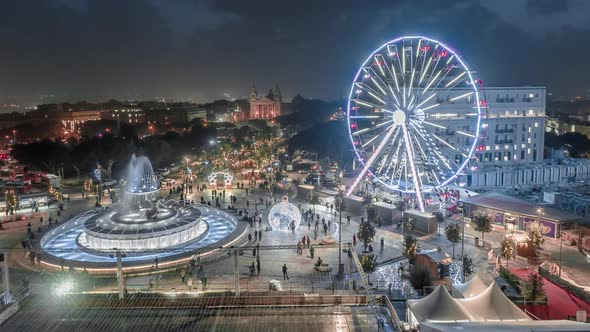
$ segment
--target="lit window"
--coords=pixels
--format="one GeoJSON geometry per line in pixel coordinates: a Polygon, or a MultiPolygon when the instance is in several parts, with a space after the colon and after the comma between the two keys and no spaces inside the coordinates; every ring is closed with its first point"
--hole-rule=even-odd
{"type": "Polygon", "coordinates": [[[529,147],[527,150],[528,155],[529,154],[531,154],[531,150],[529,147]]]}
{"type": "Polygon", "coordinates": [[[535,129],[536,128],[539,126],[538,122],[535,122],[534,125],[535,129]]]}
{"type": "Polygon", "coordinates": [[[532,130],[531,127],[528,127],[528,131],[530,134],[532,130]]]}
{"type": "Polygon", "coordinates": [[[528,95],[530,97],[528,98],[533,98],[534,97],[534,93],[533,95],[532,93],[528,95]]]}
{"type": "Polygon", "coordinates": [[[531,141],[531,139],[530,136],[527,140],[527,144],[528,142],[530,145],[531,141]]]}
{"type": "Polygon", "coordinates": [[[522,143],[524,144],[521,144],[521,148],[526,148],[526,144],[522,143]]]}
{"type": "Polygon", "coordinates": [[[509,145],[505,145],[504,148],[506,150],[508,150],[510,148],[509,145]]]}
{"type": "Polygon", "coordinates": [[[490,151],[491,149],[491,147],[490,146],[486,146],[486,151],[490,151]]]}

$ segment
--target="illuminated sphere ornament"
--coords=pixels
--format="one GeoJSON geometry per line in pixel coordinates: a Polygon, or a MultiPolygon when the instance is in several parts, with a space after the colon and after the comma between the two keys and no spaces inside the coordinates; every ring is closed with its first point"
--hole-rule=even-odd
{"type": "Polygon", "coordinates": [[[301,222],[301,214],[298,208],[293,204],[289,202],[288,197],[284,196],[282,201],[274,205],[271,209],[268,216],[269,223],[273,230],[288,231],[292,228],[297,228],[301,222]]]}

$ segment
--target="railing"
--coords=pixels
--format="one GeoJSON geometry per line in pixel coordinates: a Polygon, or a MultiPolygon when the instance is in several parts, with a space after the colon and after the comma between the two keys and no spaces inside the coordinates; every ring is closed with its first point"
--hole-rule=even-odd
{"type": "Polygon", "coordinates": [[[514,129],[512,128],[499,128],[494,131],[497,133],[513,133],[514,131],[514,129]]]}
{"type": "Polygon", "coordinates": [[[394,325],[397,329],[399,331],[405,331],[403,323],[397,314],[392,304],[387,296],[382,296],[382,301],[385,305],[394,325]]]}
{"type": "Polygon", "coordinates": [[[581,288],[576,286],[564,279],[552,273],[548,270],[540,266],[539,266],[538,270],[538,274],[554,283],[579,297],[588,302],[590,302],[590,293],[581,288]]]}

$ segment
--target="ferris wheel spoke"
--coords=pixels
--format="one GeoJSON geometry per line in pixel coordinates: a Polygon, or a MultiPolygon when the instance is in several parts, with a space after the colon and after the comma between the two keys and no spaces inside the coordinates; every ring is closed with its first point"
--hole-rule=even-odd
{"type": "MultiPolygon", "coordinates": [[[[443,88],[440,88],[441,92],[444,91],[448,91],[456,87],[456,85],[457,85],[462,82],[461,78],[467,73],[464,69],[459,74],[450,81],[445,84],[443,88]]],[[[445,64],[446,65],[442,68],[446,68],[446,70],[444,76],[439,79],[438,83],[434,86],[433,90],[438,90],[441,83],[443,82],[450,72],[457,68],[455,63],[450,63],[453,58],[452,56],[445,64]]]]}
{"type": "MultiPolygon", "coordinates": [[[[354,84],[356,84],[357,88],[361,90],[366,92],[375,98],[382,102],[382,104],[385,104],[386,97],[387,93],[383,91],[383,93],[379,92],[380,91],[375,90],[363,82],[358,82],[354,84]]],[[[357,90],[358,94],[359,90],[357,90]]]]}
{"type": "Polygon", "coordinates": [[[372,109],[379,109],[384,106],[382,105],[378,105],[374,103],[363,100],[357,99],[350,100],[356,103],[361,106],[368,107],[372,109]]]}
{"type": "Polygon", "coordinates": [[[438,128],[447,130],[447,127],[437,124],[427,121],[424,121],[423,119],[422,123],[425,124],[438,128]]]}
{"type": "Polygon", "coordinates": [[[367,115],[365,116],[349,116],[350,119],[379,119],[383,117],[384,116],[378,115],[367,115]]]}
{"type": "MultiPolygon", "coordinates": [[[[395,173],[396,174],[397,173],[398,165],[401,164],[401,160],[399,154],[400,150],[403,145],[399,141],[395,144],[393,144],[397,141],[395,140],[392,141],[392,146],[395,145],[396,147],[395,152],[392,157],[391,162],[389,163],[387,171],[385,173],[386,176],[390,169],[391,171],[391,181],[393,184],[393,178],[395,173]]],[[[398,137],[399,135],[399,130],[398,133],[398,137]]]]}
{"type": "Polygon", "coordinates": [[[412,175],[412,179],[418,202],[421,211],[424,211],[424,204],[422,195],[421,188],[420,180],[418,171],[414,161],[415,159],[413,150],[412,145],[406,124],[402,124],[402,131],[404,136],[404,140],[408,157],[409,164],[412,175]]]}
{"type": "Polygon", "coordinates": [[[422,90],[422,95],[424,95],[428,90],[428,89],[432,84],[438,77],[442,71],[442,69],[438,69],[438,65],[440,61],[440,57],[437,57],[433,51],[432,58],[436,57],[436,60],[435,58],[434,63],[432,66],[431,72],[428,73],[428,76],[426,85],[423,91],[422,90]]]}
{"type": "MultiPolygon", "coordinates": [[[[390,68],[392,73],[392,77],[393,77],[397,92],[399,93],[400,89],[400,85],[399,85],[397,72],[395,68],[396,61],[397,62],[399,66],[399,53],[396,45],[389,45],[387,46],[388,52],[388,56],[392,58],[389,69],[390,68]]],[[[397,67],[400,68],[402,67],[397,67]]]]}
{"type": "Polygon", "coordinates": [[[365,134],[372,131],[380,128],[384,126],[393,122],[393,120],[390,120],[383,122],[376,125],[372,127],[368,127],[360,130],[358,130],[352,133],[354,135],[360,135],[365,134]]]}
{"type": "Polygon", "coordinates": [[[365,164],[363,168],[355,180],[347,193],[347,196],[351,194],[354,189],[365,175],[375,160],[376,159],[387,142],[396,129],[397,125],[392,125],[388,131],[384,138],[369,159],[365,164]]]}
{"type": "Polygon", "coordinates": [[[448,101],[453,102],[460,99],[468,97],[474,94],[472,93],[474,92],[470,92],[463,94],[452,98],[448,101]]]}
{"type": "MultiPolygon", "coordinates": [[[[381,173],[385,165],[391,166],[393,159],[389,159],[392,155],[393,149],[394,151],[393,146],[395,146],[395,144],[400,132],[401,131],[400,126],[396,126],[397,129],[396,129],[394,134],[388,146],[388,148],[384,154],[384,157],[380,163],[376,173],[378,174],[382,174],[386,175],[387,171],[385,173],[381,173]]],[[[399,143],[398,146],[399,148],[399,143]]]]}
{"type": "Polygon", "coordinates": [[[434,134],[430,135],[432,136],[445,145],[450,148],[456,151],[457,151],[457,148],[456,148],[441,138],[434,134]]]}
{"type": "Polygon", "coordinates": [[[427,145],[428,143],[423,134],[419,129],[414,126],[410,125],[408,129],[411,138],[413,135],[413,146],[417,146],[419,154],[420,162],[417,166],[418,170],[418,174],[421,174],[422,179],[420,181],[421,184],[428,183],[426,184],[433,185],[426,170],[428,166],[427,166],[429,161],[428,157],[425,151],[422,146],[421,141],[418,137],[419,135],[427,145]],[[424,170],[420,173],[420,167],[424,170]]]}
{"type": "Polygon", "coordinates": [[[388,130],[389,130],[396,125],[394,124],[393,124],[388,127],[382,132],[376,135],[363,144],[362,145],[363,148],[366,148],[375,144],[382,135],[383,135],[387,136],[388,130]]]}

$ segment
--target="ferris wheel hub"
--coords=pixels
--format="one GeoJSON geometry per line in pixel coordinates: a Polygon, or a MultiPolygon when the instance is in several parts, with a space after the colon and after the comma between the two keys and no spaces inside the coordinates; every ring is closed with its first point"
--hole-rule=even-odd
{"type": "Polygon", "coordinates": [[[393,119],[394,123],[400,125],[405,123],[406,121],[406,114],[404,111],[400,110],[397,110],[393,112],[393,119]]]}

